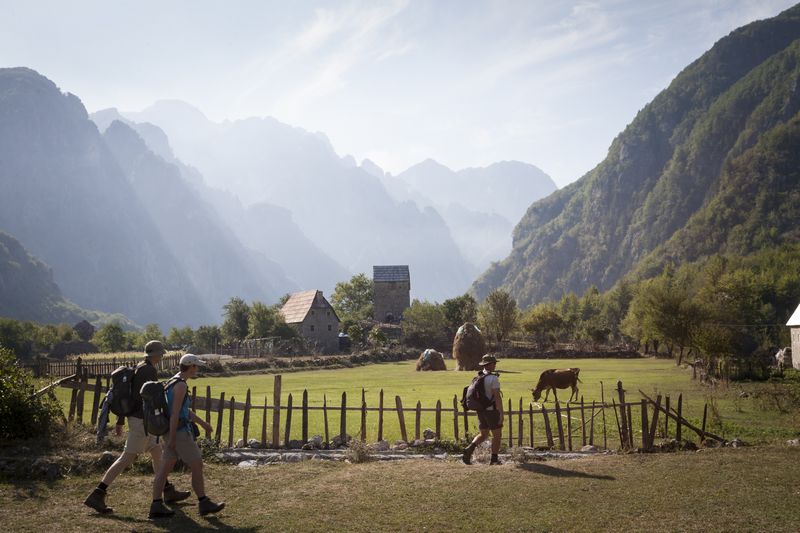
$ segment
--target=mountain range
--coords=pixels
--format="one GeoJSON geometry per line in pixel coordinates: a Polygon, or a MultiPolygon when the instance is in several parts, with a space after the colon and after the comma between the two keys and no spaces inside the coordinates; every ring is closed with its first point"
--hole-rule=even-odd
{"type": "Polygon", "coordinates": [[[742,255],[800,240],[800,149],[800,6],[796,6],[771,19],[754,22],[732,32],[684,70],[636,116],[627,128],[614,140],[604,161],[577,181],[530,206],[513,231],[513,251],[504,260],[492,265],[473,285],[473,292],[481,298],[499,286],[511,291],[523,306],[562,296],[566,291],[582,292],[593,285],[604,291],[625,276],[652,276],[669,263],[678,264],[722,252],[742,255]]]}

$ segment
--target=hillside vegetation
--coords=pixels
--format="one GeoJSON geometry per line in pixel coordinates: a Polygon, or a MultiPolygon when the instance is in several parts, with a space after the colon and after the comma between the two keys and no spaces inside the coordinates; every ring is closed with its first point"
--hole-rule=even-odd
{"type": "Polygon", "coordinates": [[[498,286],[509,290],[523,307],[547,299],[558,299],[567,291],[582,293],[593,284],[604,292],[628,274],[650,276],[659,273],[665,264],[694,261],[717,252],[744,255],[800,240],[796,223],[800,209],[798,131],[800,116],[800,5],[768,20],[755,22],[731,33],[677,76],[674,81],[637,115],[630,125],[612,143],[607,158],[578,181],[531,206],[514,231],[514,249],[506,259],[495,264],[476,281],[472,289],[481,299],[498,286]]]}

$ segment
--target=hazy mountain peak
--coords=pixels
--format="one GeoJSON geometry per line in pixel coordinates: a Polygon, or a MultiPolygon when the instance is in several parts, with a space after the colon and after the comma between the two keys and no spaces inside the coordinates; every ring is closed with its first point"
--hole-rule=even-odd
{"type": "Polygon", "coordinates": [[[383,178],[386,174],[384,170],[379,166],[375,163],[369,159],[365,158],[362,162],[360,166],[363,170],[372,175],[379,178],[383,178]]]}

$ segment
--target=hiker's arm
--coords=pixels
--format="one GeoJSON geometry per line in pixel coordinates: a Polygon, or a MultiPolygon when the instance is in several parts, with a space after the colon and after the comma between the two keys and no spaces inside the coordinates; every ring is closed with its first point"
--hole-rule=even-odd
{"type": "Polygon", "coordinates": [[[178,426],[181,407],[187,391],[187,385],[183,382],[179,382],[173,386],[173,395],[172,406],[170,416],[170,422],[168,447],[174,450],[176,445],[176,435],[178,426]]]}
{"type": "Polygon", "coordinates": [[[499,413],[502,420],[503,414],[503,407],[502,394],[501,390],[498,388],[494,390],[494,396],[493,394],[496,409],[499,413]]]}
{"type": "Polygon", "coordinates": [[[209,433],[213,431],[212,426],[203,419],[196,414],[193,410],[189,410],[191,421],[199,425],[209,433]]]}

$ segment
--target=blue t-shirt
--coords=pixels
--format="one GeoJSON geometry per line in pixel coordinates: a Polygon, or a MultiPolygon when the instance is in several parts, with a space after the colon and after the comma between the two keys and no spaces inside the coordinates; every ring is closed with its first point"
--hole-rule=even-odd
{"type": "MultiPolygon", "coordinates": [[[[191,432],[191,421],[189,413],[189,406],[190,400],[187,386],[187,390],[182,403],[179,413],[179,418],[178,431],[187,431],[191,432]]],[[[171,414],[172,410],[174,394],[174,390],[178,383],[176,383],[167,389],[166,393],[168,413],[171,414]]],[[[183,380],[179,380],[181,381],[186,382],[183,380]]]]}

